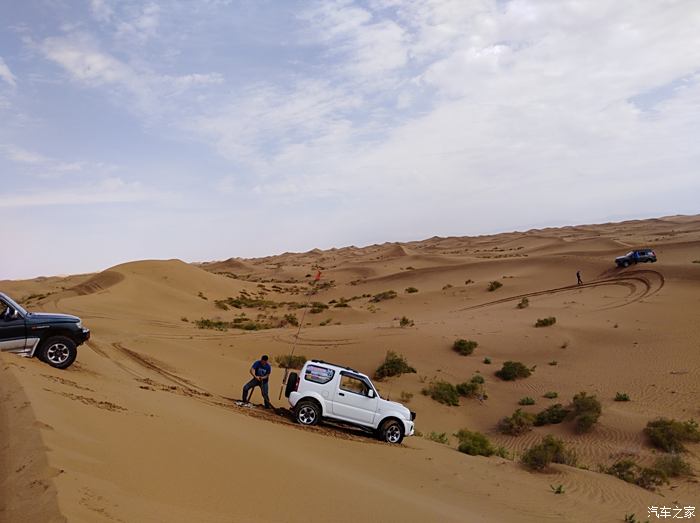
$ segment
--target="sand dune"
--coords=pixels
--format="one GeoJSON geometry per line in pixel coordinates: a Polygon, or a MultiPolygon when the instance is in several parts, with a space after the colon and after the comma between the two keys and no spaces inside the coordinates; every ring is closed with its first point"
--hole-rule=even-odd
{"type": "MultiPolygon", "coordinates": [[[[652,492],[596,471],[628,455],[647,466],[658,456],[641,431],[649,420],[661,416],[680,419],[700,419],[700,323],[700,223],[699,216],[546,229],[469,238],[454,237],[283,255],[247,260],[236,259],[193,265],[177,260],[149,260],[119,265],[97,274],[0,283],[0,289],[25,301],[32,309],[79,314],[94,333],[73,367],[59,372],[38,361],[0,353],[0,521],[486,521],[620,521],[631,512],[644,521],[648,505],[697,505],[700,489],[695,479],[678,478],[652,492]],[[300,318],[316,269],[324,274],[311,300],[328,305],[304,316],[305,327],[296,343],[297,354],[343,363],[372,374],[389,350],[401,353],[418,372],[378,382],[380,393],[393,399],[408,398],[421,434],[446,433],[448,446],[416,435],[397,448],[382,444],[358,431],[329,426],[305,430],[291,422],[278,396],[283,372],[274,368],[271,389],[277,412],[235,406],[250,363],[262,353],[285,355],[295,343],[296,329],[281,321],[286,313],[300,318]],[[478,430],[516,457],[547,434],[559,436],[577,452],[580,468],[555,464],[547,473],[531,473],[514,459],[473,457],[457,452],[456,430],[478,430]],[[571,423],[539,427],[517,438],[499,433],[497,422],[518,408],[534,413],[558,402],[566,404],[580,390],[599,397],[603,414],[591,433],[575,434],[571,423]],[[462,399],[457,407],[443,405],[420,393],[433,380],[461,383],[477,373],[484,377],[487,400],[462,399]],[[660,262],[616,269],[613,258],[636,246],[653,246],[660,262]],[[505,383],[493,374],[508,359],[536,368],[528,379],[505,383]],[[230,323],[237,319],[258,325],[260,330],[197,328],[199,318],[230,323]],[[456,338],[474,339],[479,345],[471,356],[460,356],[450,348],[456,338]],[[555,315],[555,326],[535,329],[536,319],[555,315]],[[394,290],[397,297],[373,302],[374,294],[394,290]],[[631,402],[614,402],[617,391],[629,394],[631,402]],[[413,327],[398,327],[402,315],[414,321],[413,327]],[[536,405],[520,407],[517,402],[528,395],[536,405]],[[553,495],[550,485],[563,485],[564,495],[553,495]],[[581,270],[585,284],[577,287],[575,271],[581,270]],[[496,280],[503,286],[491,293],[486,287],[496,280]],[[516,308],[525,297],[529,307],[516,308]]],[[[690,443],[686,459],[698,471],[700,445],[690,443]]]]}

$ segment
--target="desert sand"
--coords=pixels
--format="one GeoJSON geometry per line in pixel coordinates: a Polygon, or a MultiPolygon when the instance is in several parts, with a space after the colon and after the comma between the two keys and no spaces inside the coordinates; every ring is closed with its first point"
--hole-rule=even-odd
{"type": "MultiPolygon", "coordinates": [[[[644,522],[648,505],[700,506],[700,488],[695,478],[676,479],[652,492],[597,471],[625,455],[649,465],[658,454],[642,434],[646,423],[653,418],[700,419],[700,263],[700,216],[557,228],[474,237],[431,238],[427,240],[191,264],[176,260],[131,262],[96,274],[0,282],[0,288],[32,310],[76,314],[92,331],[92,340],[80,347],[77,363],[63,372],[38,361],[0,353],[0,521],[141,522],[353,521],[460,522],[620,521],[631,512],[644,522]],[[372,375],[389,349],[403,355],[418,372],[377,382],[381,394],[395,400],[408,396],[421,436],[407,437],[401,446],[386,445],[358,431],[325,425],[307,430],[285,416],[286,398],[278,399],[284,370],[274,367],[270,390],[277,412],[235,406],[251,363],[265,352],[273,358],[290,352],[297,329],[290,325],[277,327],[286,313],[301,319],[304,310],[284,305],[222,309],[215,301],[242,295],[277,303],[304,302],[317,269],[323,273],[312,300],[331,306],[306,315],[295,353],[348,365],[372,375]],[[603,414],[592,432],[578,436],[568,423],[539,427],[519,437],[500,435],[496,423],[519,407],[518,399],[530,395],[537,404],[521,408],[533,414],[556,402],[566,403],[581,390],[599,397],[603,414]],[[517,456],[548,433],[561,438],[577,452],[579,466],[553,465],[544,473],[530,472],[518,462],[517,456]],[[478,372],[485,378],[486,400],[462,399],[457,407],[440,404],[420,393],[434,379],[463,382],[478,372]],[[516,459],[475,457],[458,452],[454,433],[463,428],[482,432],[516,459]],[[634,247],[654,247],[660,261],[617,270],[612,260],[634,247]],[[242,315],[272,327],[253,331],[200,329],[195,320],[231,321],[242,315]],[[507,359],[537,367],[528,379],[506,382],[493,375],[507,359]],[[478,341],[474,354],[462,357],[450,348],[457,337],[478,341]],[[558,321],[549,328],[534,328],[535,320],[552,315],[558,321]],[[396,290],[397,298],[372,303],[371,295],[396,290]],[[447,433],[449,445],[423,437],[431,432],[447,433]],[[617,391],[629,394],[631,402],[614,402],[617,391]],[[486,286],[495,279],[504,285],[491,293],[486,286]],[[530,300],[527,309],[515,307],[524,296],[530,300]],[[558,392],[557,400],[542,398],[548,390],[558,392]],[[551,485],[563,485],[564,494],[553,494],[551,485]],[[576,286],[576,271],[580,270],[585,284],[576,286]],[[403,315],[414,325],[399,327],[403,315]],[[333,307],[343,297],[348,307],[333,307]]],[[[686,459],[700,471],[699,444],[690,444],[686,459]]]]}

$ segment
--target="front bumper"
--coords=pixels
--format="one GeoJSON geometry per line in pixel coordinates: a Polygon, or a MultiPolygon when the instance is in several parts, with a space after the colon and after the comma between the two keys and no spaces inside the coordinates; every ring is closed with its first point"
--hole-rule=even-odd
{"type": "Polygon", "coordinates": [[[82,328],[80,333],[79,340],[79,344],[80,344],[84,343],[90,339],[91,334],[90,330],[86,328],[82,328]]]}
{"type": "Polygon", "coordinates": [[[413,436],[415,432],[415,427],[414,422],[405,420],[403,420],[405,431],[405,436],[413,436]]]}

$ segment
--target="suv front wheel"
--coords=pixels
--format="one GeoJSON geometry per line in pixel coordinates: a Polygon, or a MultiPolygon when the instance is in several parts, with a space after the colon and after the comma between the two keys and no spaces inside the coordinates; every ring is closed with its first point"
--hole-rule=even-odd
{"type": "Polygon", "coordinates": [[[404,436],[404,432],[402,424],[397,419],[390,419],[384,422],[383,422],[379,430],[379,434],[382,441],[394,444],[400,444],[404,436]]]}
{"type": "Polygon", "coordinates": [[[77,356],[77,346],[73,340],[64,336],[54,336],[46,340],[41,346],[39,354],[39,358],[55,368],[61,369],[65,369],[72,365],[77,356]]]}
{"type": "Polygon", "coordinates": [[[295,409],[295,417],[298,423],[309,426],[315,425],[319,423],[321,416],[321,410],[318,404],[312,400],[302,400],[297,405],[295,409]]]}

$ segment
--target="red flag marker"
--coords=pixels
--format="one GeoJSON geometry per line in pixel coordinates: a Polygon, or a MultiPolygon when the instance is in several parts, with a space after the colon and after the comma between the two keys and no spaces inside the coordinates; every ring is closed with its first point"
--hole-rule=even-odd
{"type": "Polygon", "coordinates": [[[315,282],[316,280],[316,282],[320,280],[321,276],[321,271],[318,271],[314,279],[315,282]]]}

